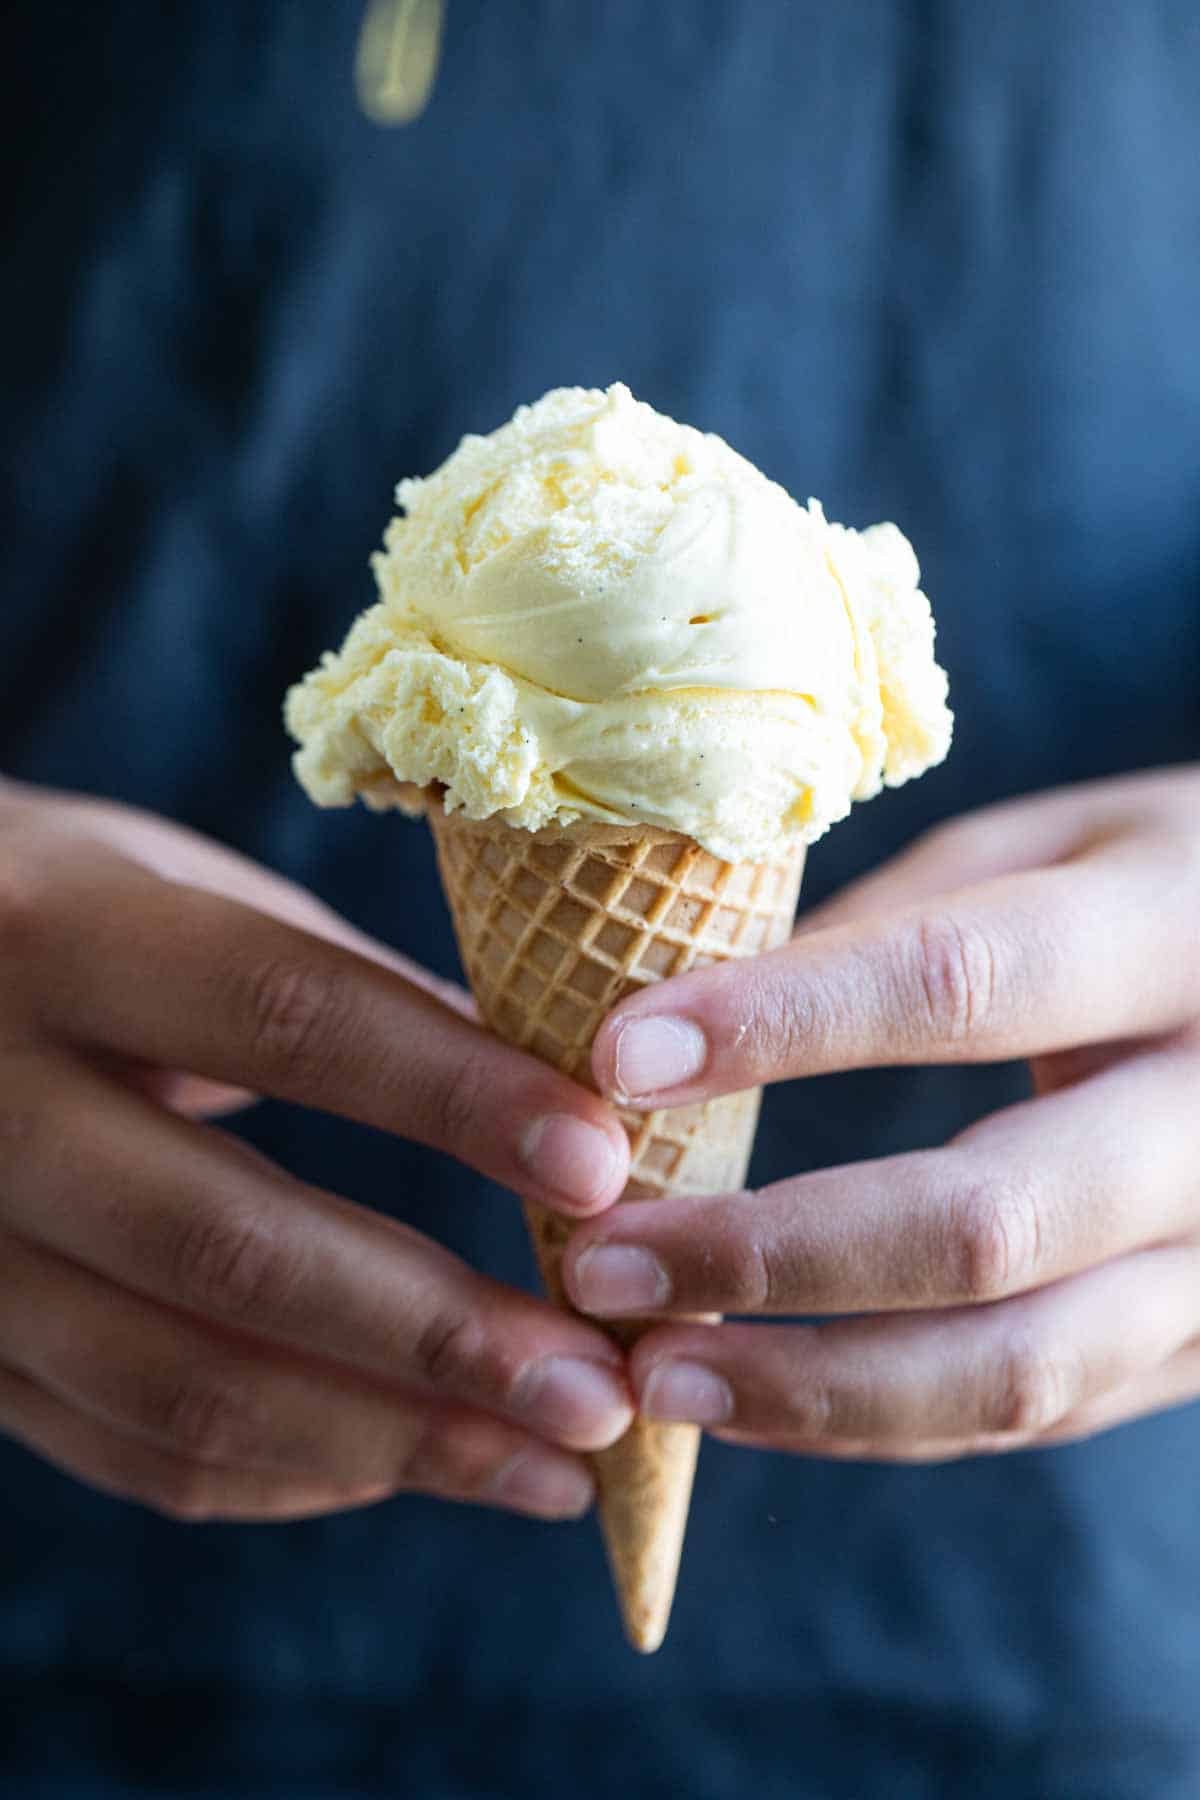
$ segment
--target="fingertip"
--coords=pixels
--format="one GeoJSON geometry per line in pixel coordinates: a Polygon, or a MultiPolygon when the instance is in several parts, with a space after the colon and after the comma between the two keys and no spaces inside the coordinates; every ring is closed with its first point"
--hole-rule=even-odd
{"type": "Polygon", "coordinates": [[[606,1184],[599,1190],[596,1198],[588,1210],[592,1212],[605,1211],[621,1198],[629,1179],[631,1159],[630,1140],[626,1128],[606,1096],[593,1100],[589,1097],[592,1105],[591,1124],[603,1132],[608,1142],[611,1159],[606,1172],[606,1184]]]}
{"type": "Polygon", "coordinates": [[[582,1460],[542,1446],[530,1446],[520,1451],[496,1472],[482,1498],[493,1504],[534,1517],[549,1520],[579,1519],[591,1506],[595,1497],[594,1479],[582,1460]]]}
{"type": "Polygon", "coordinates": [[[618,1119],[614,1119],[611,1125],[605,1127],[611,1142],[613,1159],[609,1173],[609,1183],[590,1210],[592,1215],[606,1212],[621,1199],[630,1179],[631,1163],[630,1140],[625,1128],[618,1119]]]}
{"type": "Polygon", "coordinates": [[[538,1115],[526,1123],[518,1136],[517,1151],[522,1168],[535,1182],[546,1205],[584,1218],[606,1209],[618,1198],[628,1179],[629,1153],[627,1136],[616,1119],[586,1118],[576,1113],[553,1111],[538,1115]]]}
{"type": "Polygon", "coordinates": [[[627,1016],[619,1009],[607,1016],[601,1025],[594,1039],[591,1054],[591,1066],[593,1078],[599,1091],[610,1100],[620,1103],[626,1098],[617,1089],[616,1046],[618,1037],[627,1016]]]}
{"type": "Polygon", "coordinates": [[[705,1031],[694,1018],[677,1011],[643,1012],[611,1015],[598,1035],[593,1052],[593,1075],[601,1089],[619,1104],[661,1103],[661,1098],[681,1089],[692,1087],[705,1072],[710,1060],[710,1045],[705,1031]]]}
{"type": "Polygon", "coordinates": [[[562,1272],[569,1299],[580,1312],[602,1318],[653,1314],[666,1308],[672,1299],[672,1283],[668,1271],[652,1252],[635,1244],[614,1244],[603,1239],[569,1247],[562,1272]]]}

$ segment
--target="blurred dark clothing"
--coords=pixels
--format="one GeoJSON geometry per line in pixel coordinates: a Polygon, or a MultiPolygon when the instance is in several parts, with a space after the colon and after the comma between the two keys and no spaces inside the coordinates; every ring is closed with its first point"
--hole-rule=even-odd
{"type": "MultiPolygon", "coordinates": [[[[114,795],[188,821],[307,883],[361,925],[446,971],[455,961],[425,832],[392,819],[315,812],[293,786],[278,711],[284,689],[372,597],[365,561],[390,512],[391,487],[555,384],[624,381],[662,411],[719,432],[789,489],[852,524],[894,517],[918,547],[958,710],[957,744],[943,770],[855,812],[811,857],[807,895],[816,900],[938,819],[1006,794],[1200,754],[1200,17],[1190,0],[1004,8],[989,0],[673,4],[647,0],[450,0],[442,69],[424,118],[384,133],[356,112],[351,81],[358,3],[70,7],[29,0],[6,14],[10,144],[5,199],[3,599],[0,603],[0,766],[21,777],[114,795]]],[[[408,1498],[358,1515],[281,1528],[182,1527],[90,1493],[11,1445],[0,1445],[0,1789],[14,1800],[279,1795],[287,1800],[680,1795],[693,1799],[1194,1800],[1200,1789],[1200,1415],[1187,1408],[1073,1448],[932,1468],[844,1467],[705,1447],[676,1616],[664,1652],[647,1662],[623,1649],[594,1523],[557,1529],[408,1498]]],[[[326,1119],[267,1104],[239,1128],[296,1171],[429,1229],[502,1277],[532,1278],[515,1205],[434,1154],[326,1119]]],[[[935,1142],[1024,1089],[1019,1069],[875,1072],[788,1086],[770,1095],[756,1159],[758,1178],[935,1142]]]]}

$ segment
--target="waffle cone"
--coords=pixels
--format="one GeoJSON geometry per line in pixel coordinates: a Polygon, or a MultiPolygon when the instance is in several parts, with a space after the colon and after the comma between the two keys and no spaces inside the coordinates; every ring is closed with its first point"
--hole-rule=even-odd
{"type": "MultiPolygon", "coordinates": [[[[803,865],[802,848],[788,861],[769,864],[725,863],[686,837],[654,828],[582,824],[530,833],[493,819],[474,822],[430,799],[428,815],[464,967],[483,1019],[496,1033],[591,1088],[590,1049],[600,1022],[618,1001],[639,988],[712,961],[757,953],[783,941],[790,933],[803,865]]],[[[639,1651],[657,1650],[665,1633],[676,1581],[700,1436],[695,1426],[652,1423],[638,1417],[618,1443],[592,1456],[601,1524],[628,1637],[639,1651]]],[[[738,1188],[745,1180],[761,1097],[757,1090],[678,1109],[620,1113],[630,1139],[631,1169],[624,1201],[738,1188]]],[[[560,1270],[571,1223],[529,1202],[524,1214],[548,1296],[568,1310],[560,1270]]],[[[605,1327],[622,1346],[630,1346],[650,1322],[635,1320],[605,1327]]]]}

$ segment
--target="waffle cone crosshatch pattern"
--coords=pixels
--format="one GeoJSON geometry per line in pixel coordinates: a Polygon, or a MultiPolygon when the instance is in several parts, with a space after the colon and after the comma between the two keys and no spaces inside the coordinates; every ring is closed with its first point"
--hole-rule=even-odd
{"type": "MultiPolygon", "coordinates": [[[[590,1048],[601,1021],[618,1001],[636,989],[713,961],[758,953],[784,941],[791,932],[803,863],[803,851],[785,863],[728,864],[678,834],[648,829],[592,826],[528,833],[493,820],[474,823],[435,804],[430,809],[443,882],[452,912],[464,967],[482,1015],[494,1031],[591,1087],[590,1048]]],[[[650,1192],[705,1191],[688,1181],[688,1160],[698,1125],[723,1101],[664,1112],[622,1112],[630,1138],[636,1185],[650,1192]]]]}
{"type": "MultiPolygon", "coordinates": [[[[582,825],[530,833],[493,819],[475,823],[431,797],[428,815],[466,974],[483,1018],[494,1031],[591,1087],[590,1048],[602,1020],[620,999],[639,988],[716,960],[760,953],[786,940],[791,930],[804,860],[803,849],[779,864],[727,863],[683,836],[652,828],[582,825]]],[[[618,1443],[593,1456],[601,1524],[629,1641],[640,1650],[656,1650],[667,1630],[701,1433],[692,1425],[658,1424],[638,1417],[618,1443]]],[[[630,1178],[622,1199],[648,1201],[670,1194],[718,1192],[743,1185],[762,1096],[757,1089],[671,1110],[619,1112],[631,1143],[630,1178]]],[[[560,1268],[573,1224],[542,1207],[526,1202],[525,1217],[546,1293],[558,1306],[568,1307],[560,1268]]],[[[627,1348],[652,1322],[634,1319],[605,1327],[627,1348]]]]}

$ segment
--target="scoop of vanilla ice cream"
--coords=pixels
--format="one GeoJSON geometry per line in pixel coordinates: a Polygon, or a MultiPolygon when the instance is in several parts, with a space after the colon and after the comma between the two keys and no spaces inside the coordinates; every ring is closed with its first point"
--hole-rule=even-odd
{"type": "Polygon", "coordinates": [[[818,837],[857,800],[919,774],[945,756],[952,734],[945,675],[933,659],[933,621],[911,545],[893,524],[858,532],[828,522],[816,501],[803,508],[720,439],[662,417],[619,384],[607,390],[557,389],[486,437],[468,436],[434,475],[398,485],[401,509],[372,563],[380,599],[354,623],[344,645],[288,693],[286,723],[301,746],[293,761],[299,781],[317,804],[411,805],[412,787],[443,783],[445,805],[531,829],[583,819],[649,823],[688,834],[722,858],[765,860],[818,837]]]}

